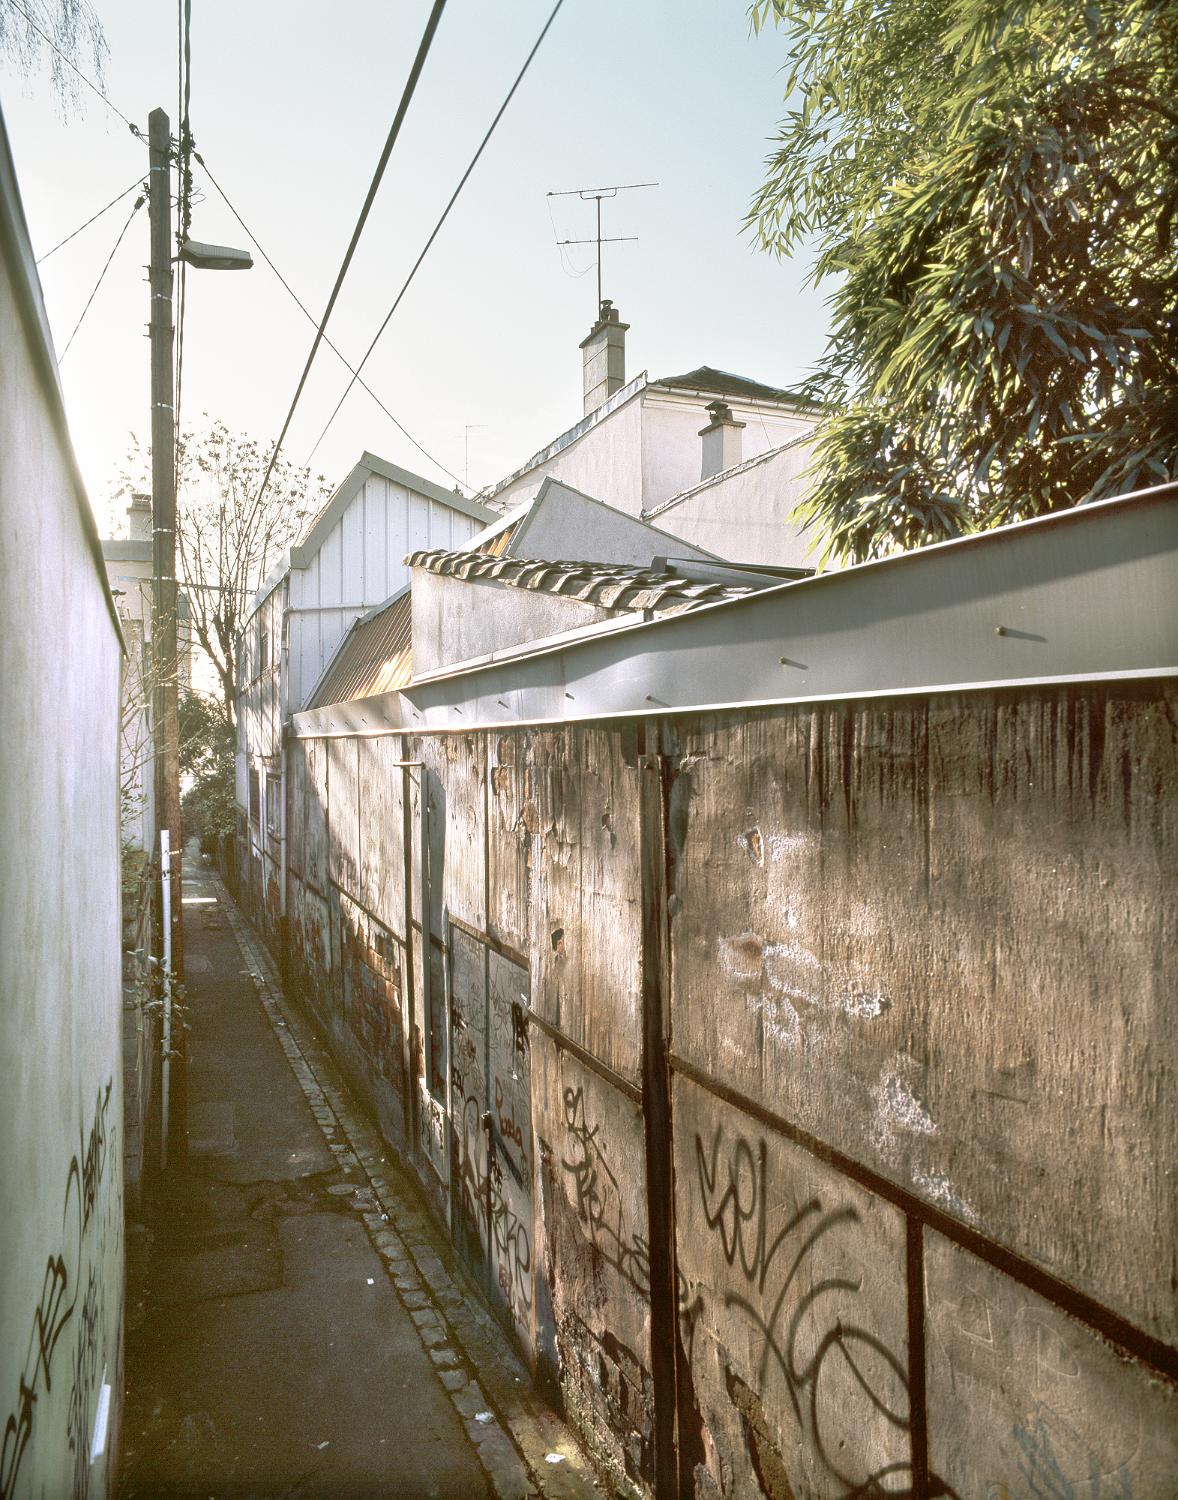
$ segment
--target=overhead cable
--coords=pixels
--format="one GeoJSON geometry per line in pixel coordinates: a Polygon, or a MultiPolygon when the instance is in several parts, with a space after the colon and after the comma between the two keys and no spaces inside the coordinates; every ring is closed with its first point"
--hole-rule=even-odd
{"type": "Polygon", "coordinates": [[[351,262],[424,65],[447,0],[435,0],[376,169],[325,310],[317,327],[315,337],[278,438],[271,452],[265,473],[255,503],[260,500],[265,490],[303,390],[315,357],[351,262]]]}
{"type": "MultiPolygon", "coordinates": [[[[316,318],[305,305],[259,242],[206,164],[199,152],[193,150],[193,156],[249,240],[299,309],[312,325],[316,325],[316,318]]],[[[462,485],[458,477],[425,448],[405,427],[366,382],[359,378],[358,382],[385,415],[402,434],[424,457],[457,485],[462,485]]],[[[357,374],[353,366],[328,336],[324,334],[324,343],[336,356],[350,373],[357,374]]]]}
{"type": "Polygon", "coordinates": [[[80,70],[65,52],[42,28],[18,0],[7,0],[8,5],[23,17],[32,30],[42,39],[95,95],[116,115],[126,124],[131,132],[141,139],[145,139],[141,130],[116,106],[112,103],[99,86],[80,70]]]}
{"type": "Polygon", "coordinates": [[[191,223],[191,165],[192,143],[190,120],[191,81],[191,0],[178,0],[177,26],[178,44],[178,108],[180,116],[178,149],[177,250],[179,269],[177,332],[175,360],[174,445],[174,487],[178,491],[180,478],[181,424],[187,264],[182,253],[191,223]]]}
{"type": "Polygon", "coordinates": [[[407,277],[336,406],[308,455],[308,464],[330,428],[398,307],[476,165],[531,64],[565,0],[558,0],[555,5],[494,117],[407,277]]]}
{"type": "Polygon", "coordinates": [[[58,360],[59,367],[64,360],[88,312],[135,214],[144,201],[141,197],[133,206],[99,275],[98,279],[58,360]]]}
{"type": "Polygon", "coordinates": [[[96,221],[123,199],[138,188],[144,189],[142,178],[138,178],[134,182],[44,254],[38,258],[35,263],[41,265],[65,245],[96,221]]]}

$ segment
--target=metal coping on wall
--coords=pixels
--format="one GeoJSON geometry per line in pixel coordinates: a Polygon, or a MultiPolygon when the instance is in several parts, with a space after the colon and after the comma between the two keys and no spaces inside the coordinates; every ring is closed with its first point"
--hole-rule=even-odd
{"type": "Polygon", "coordinates": [[[429,734],[893,696],[1163,678],[1178,674],[1178,482],[704,606],[667,618],[629,624],[561,643],[540,643],[509,656],[456,667],[392,694],[295,715],[296,738],[355,737],[393,732],[429,734]],[[359,712],[372,727],[354,727],[359,712]]]}

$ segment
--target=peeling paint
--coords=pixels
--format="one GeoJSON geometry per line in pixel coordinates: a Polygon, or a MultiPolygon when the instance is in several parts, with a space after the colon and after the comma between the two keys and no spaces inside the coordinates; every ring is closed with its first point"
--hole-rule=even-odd
{"type": "Polygon", "coordinates": [[[979,1216],[973,1207],[954,1191],[948,1177],[940,1172],[914,1168],[911,1175],[914,1186],[929,1200],[972,1225],[979,1224],[979,1216]]]}
{"type": "Polygon", "coordinates": [[[915,1066],[910,1059],[898,1057],[883,1069],[879,1082],[872,1094],[876,1109],[870,1132],[872,1143],[886,1160],[893,1162],[897,1154],[899,1133],[927,1135],[935,1134],[938,1127],[916,1096],[904,1073],[914,1071],[915,1066]]]}

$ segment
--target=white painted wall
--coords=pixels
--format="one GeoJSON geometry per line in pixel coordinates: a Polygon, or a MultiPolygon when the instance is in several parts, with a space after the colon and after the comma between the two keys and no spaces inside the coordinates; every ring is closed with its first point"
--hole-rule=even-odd
{"type": "Polygon", "coordinates": [[[812,444],[803,441],[746,468],[739,467],[698,486],[668,508],[655,510],[650,522],[729,560],[787,567],[815,567],[815,557],[808,554],[815,541],[814,532],[803,532],[790,518],[792,510],[805,494],[806,482],[802,476],[812,460],[812,444]]]}
{"type": "MultiPolygon", "coordinates": [[[[648,385],[589,427],[580,437],[494,494],[494,503],[509,510],[536,495],[544,479],[550,476],[632,516],[700,483],[703,445],[699,432],[711,420],[705,405],[716,397],[671,394],[648,385]]],[[[785,412],[768,402],[728,401],[736,420],[746,423],[742,433],[742,460],[759,455],[805,434],[814,425],[810,418],[785,412]]],[[[744,558],[766,525],[766,520],[749,511],[750,534],[739,542],[744,558]]],[[[676,531],[671,522],[658,522],[668,530],[676,531]]]]}
{"type": "Polygon", "coordinates": [[[496,493],[494,503],[509,509],[526,501],[537,492],[545,477],[552,476],[589,495],[630,514],[636,514],[642,505],[642,405],[639,393],[601,419],[567,447],[496,493]]]}
{"type": "Polygon", "coordinates": [[[4,774],[0,798],[0,1156],[0,1494],[11,1500],[80,1495],[99,1500],[112,1493],[121,1410],[123,1285],[123,1128],[119,806],[119,706],[122,648],[107,589],[96,528],[72,457],[41,298],[3,128],[0,123],[0,534],[9,564],[0,596],[0,721],[4,726],[4,774]],[[111,1402],[102,1451],[91,1456],[102,1385],[109,1385],[111,1402]]]}
{"type": "Polygon", "coordinates": [[[433,548],[458,549],[481,527],[479,521],[379,474],[370,475],[305,568],[291,569],[290,674],[287,701],[292,711],[304,703],[352,622],[370,607],[382,602],[410,581],[403,557],[410,551],[433,548]]]}
{"type": "MultiPolygon", "coordinates": [[[[678,493],[701,483],[703,442],[699,432],[711,419],[705,408],[712,396],[686,397],[649,390],[643,395],[642,505],[647,510],[678,493]]],[[[741,461],[752,458],[804,434],[814,425],[810,419],[784,414],[769,403],[751,403],[727,398],[735,420],[745,423],[741,435],[741,461]]],[[[760,519],[750,512],[749,521],[760,519]]]]}

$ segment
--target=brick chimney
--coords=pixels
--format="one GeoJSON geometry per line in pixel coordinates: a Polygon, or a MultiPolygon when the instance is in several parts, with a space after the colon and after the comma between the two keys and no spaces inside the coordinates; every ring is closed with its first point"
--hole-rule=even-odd
{"type": "Polygon", "coordinates": [[[625,334],[629,326],[620,322],[618,313],[609,299],[602,299],[600,306],[599,317],[588,335],[579,346],[583,352],[583,376],[584,414],[589,415],[625,384],[625,334]]]}
{"type": "Polygon", "coordinates": [[[129,528],[129,538],[134,541],[153,541],[152,502],[150,494],[135,492],[132,496],[131,503],[128,508],[129,528]]]}
{"type": "Polygon", "coordinates": [[[742,454],[742,432],[746,424],[735,419],[728,404],[723,399],[707,403],[706,409],[711,415],[710,423],[698,432],[702,440],[702,460],[701,481],[741,462],[742,454]]]}

